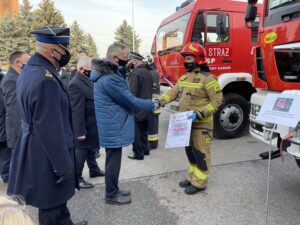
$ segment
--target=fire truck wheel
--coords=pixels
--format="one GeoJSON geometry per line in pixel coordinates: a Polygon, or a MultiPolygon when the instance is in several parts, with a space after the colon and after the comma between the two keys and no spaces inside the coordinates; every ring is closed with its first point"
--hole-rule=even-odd
{"type": "Polygon", "coordinates": [[[300,158],[295,157],[296,162],[299,168],[300,168],[300,158]]]}
{"type": "Polygon", "coordinates": [[[250,109],[249,104],[245,98],[240,95],[232,93],[224,95],[225,102],[214,115],[214,137],[222,139],[236,138],[242,135],[248,126],[248,120],[250,109]]]}

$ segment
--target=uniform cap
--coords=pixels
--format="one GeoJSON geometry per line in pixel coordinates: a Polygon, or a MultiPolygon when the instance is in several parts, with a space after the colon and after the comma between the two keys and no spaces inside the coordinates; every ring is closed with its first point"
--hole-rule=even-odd
{"type": "Polygon", "coordinates": [[[56,44],[68,49],[69,51],[70,35],[70,30],[69,28],[57,27],[45,27],[41,28],[30,33],[36,35],[36,41],[37,41],[50,44],[56,44]]]}
{"type": "Polygon", "coordinates": [[[137,60],[142,60],[140,61],[144,60],[144,57],[140,55],[140,54],[135,52],[131,52],[128,57],[128,60],[136,59],[137,60]]]}

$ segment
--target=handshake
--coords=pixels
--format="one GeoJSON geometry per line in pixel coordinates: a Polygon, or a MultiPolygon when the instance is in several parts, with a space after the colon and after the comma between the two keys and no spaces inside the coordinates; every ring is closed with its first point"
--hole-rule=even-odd
{"type": "Polygon", "coordinates": [[[155,111],[155,110],[160,108],[161,106],[160,101],[158,99],[154,99],[153,101],[152,99],[153,106],[153,110],[151,111],[155,111]]]}

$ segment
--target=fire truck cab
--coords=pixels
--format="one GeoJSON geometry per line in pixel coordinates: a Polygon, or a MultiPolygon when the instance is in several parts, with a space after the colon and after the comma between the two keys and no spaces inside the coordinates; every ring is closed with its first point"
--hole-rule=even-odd
{"type": "MultiPolygon", "coordinates": [[[[258,32],[258,46],[254,48],[252,52],[253,70],[253,86],[259,91],[251,96],[250,129],[251,135],[260,140],[267,143],[271,141],[274,147],[278,149],[282,146],[283,150],[294,156],[299,167],[300,167],[300,124],[295,129],[287,126],[277,125],[275,129],[274,135],[270,135],[273,124],[265,123],[256,119],[265,98],[268,93],[296,94],[300,94],[300,4],[299,0],[264,0],[258,32]]],[[[257,0],[248,0],[248,4],[245,20],[251,29],[251,25],[256,17],[256,8],[257,0]]],[[[274,151],[274,159],[277,153],[274,151]]]]}
{"type": "Polygon", "coordinates": [[[161,76],[162,90],[168,89],[166,83],[175,84],[179,78],[185,73],[184,64],[184,59],[180,54],[182,47],[192,41],[201,43],[205,47],[207,55],[207,62],[212,73],[218,77],[218,81],[221,85],[225,100],[224,103],[214,117],[214,133],[216,137],[223,138],[232,138],[240,136],[248,125],[249,103],[251,95],[256,91],[252,84],[250,52],[253,45],[251,41],[252,30],[246,28],[244,22],[244,16],[247,6],[246,2],[234,0],[198,0],[196,1],[188,0],[178,7],[176,12],[162,21],[157,31],[153,46],[152,51],[158,72],[161,76]]]}

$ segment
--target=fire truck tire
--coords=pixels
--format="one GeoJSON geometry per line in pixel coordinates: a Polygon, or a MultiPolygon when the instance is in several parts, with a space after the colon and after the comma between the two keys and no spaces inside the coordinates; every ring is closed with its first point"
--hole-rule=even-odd
{"type": "Polygon", "coordinates": [[[224,96],[224,103],[214,115],[214,137],[222,139],[235,138],[242,136],[245,130],[248,126],[250,108],[249,104],[246,99],[242,96],[234,93],[230,93],[224,96]]]}
{"type": "Polygon", "coordinates": [[[295,157],[296,162],[299,168],[300,168],[300,158],[295,157]]]}

